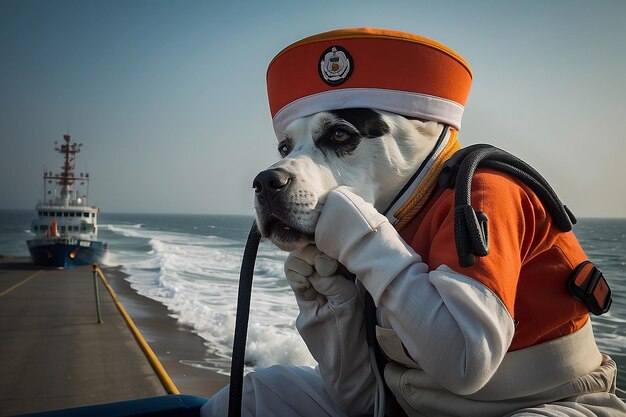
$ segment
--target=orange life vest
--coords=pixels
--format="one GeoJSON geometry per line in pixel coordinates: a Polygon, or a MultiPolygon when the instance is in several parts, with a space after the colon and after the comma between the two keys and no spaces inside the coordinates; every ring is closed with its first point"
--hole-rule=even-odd
{"type": "Polygon", "coordinates": [[[471,203],[474,208],[485,213],[489,219],[489,230],[490,252],[488,256],[476,258],[474,265],[467,267],[460,267],[454,242],[454,189],[440,189],[433,193],[424,207],[400,232],[404,240],[420,255],[432,271],[444,264],[456,271],[477,280],[492,290],[503,302],[514,319],[516,328],[510,351],[519,349],[561,337],[579,329],[588,321],[588,311],[585,305],[572,297],[567,290],[567,280],[576,266],[587,259],[573,232],[562,233],[554,224],[550,215],[534,192],[521,182],[507,174],[489,169],[478,169],[472,181],[471,203]]]}

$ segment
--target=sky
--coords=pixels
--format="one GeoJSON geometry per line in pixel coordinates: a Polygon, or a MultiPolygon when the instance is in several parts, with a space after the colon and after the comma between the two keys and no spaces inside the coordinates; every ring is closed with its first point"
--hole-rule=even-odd
{"type": "Polygon", "coordinates": [[[267,101],[265,79],[267,65],[284,47],[307,36],[337,28],[370,26],[409,32],[435,39],[457,51],[468,61],[475,75],[460,134],[461,144],[490,143],[511,152],[535,167],[551,184],[565,204],[579,217],[626,217],[626,176],[624,172],[626,105],[626,1],[427,1],[405,0],[285,1],[41,0],[0,0],[0,209],[32,209],[43,194],[42,170],[59,170],[61,157],[52,150],[66,132],[83,144],[76,170],[90,172],[90,203],[98,205],[103,212],[140,213],[253,214],[253,176],[279,159],[267,101]]]}

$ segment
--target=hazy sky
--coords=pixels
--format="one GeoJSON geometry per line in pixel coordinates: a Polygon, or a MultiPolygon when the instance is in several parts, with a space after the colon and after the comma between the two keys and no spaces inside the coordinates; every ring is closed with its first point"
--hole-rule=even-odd
{"type": "Polygon", "coordinates": [[[268,63],[285,46],[308,35],[343,27],[381,27],[411,32],[438,40],[462,54],[473,69],[474,81],[459,137],[464,145],[483,141],[504,148],[532,164],[549,180],[563,201],[579,216],[626,217],[626,182],[623,168],[626,155],[626,1],[370,1],[180,1],[0,0],[0,208],[33,208],[42,193],[42,168],[57,170],[61,161],[52,147],[67,132],[84,144],[77,168],[91,173],[90,201],[106,212],[215,213],[252,214],[252,178],[278,158],[265,91],[265,74],[268,63]]]}

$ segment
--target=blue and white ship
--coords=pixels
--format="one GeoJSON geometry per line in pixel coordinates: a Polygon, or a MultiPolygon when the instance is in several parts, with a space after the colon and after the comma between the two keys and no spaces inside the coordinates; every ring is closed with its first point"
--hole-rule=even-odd
{"type": "Polygon", "coordinates": [[[76,154],[80,152],[83,143],[71,143],[71,135],[63,135],[64,143],[59,144],[55,141],[55,150],[65,157],[61,172],[44,171],[44,197],[36,206],[36,218],[32,223],[31,230],[36,237],[26,242],[35,265],[68,268],[102,262],[108,250],[107,244],[97,240],[99,207],[88,206],[89,174],[82,172],[76,176],[74,172],[76,154]]]}

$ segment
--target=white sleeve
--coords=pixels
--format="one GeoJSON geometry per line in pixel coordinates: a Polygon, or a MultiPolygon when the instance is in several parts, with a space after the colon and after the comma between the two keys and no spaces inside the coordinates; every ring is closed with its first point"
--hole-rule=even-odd
{"type": "Polygon", "coordinates": [[[480,282],[443,267],[431,272],[418,254],[403,241],[391,224],[368,203],[352,193],[343,190],[330,192],[316,228],[316,243],[319,249],[338,260],[357,276],[372,296],[377,306],[382,309],[413,359],[445,388],[459,394],[469,394],[477,391],[487,383],[499,366],[511,342],[514,330],[513,321],[500,299],[480,282]]]}
{"type": "Polygon", "coordinates": [[[371,368],[368,347],[366,339],[363,312],[357,290],[349,300],[340,304],[328,303],[321,308],[315,300],[309,301],[298,299],[300,313],[296,321],[296,326],[312,355],[318,362],[318,369],[324,381],[327,393],[341,410],[351,415],[363,414],[371,412],[376,394],[376,381],[371,368]]]}
{"type": "Polygon", "coordinates": [[[377,386],[371,367],[365,333],[363,310],[356,283],[343,277],[337,271],[339,265],[336,259],[330,258],[313,245],[291,252],[285,263],[285,273],[289,283],[293,290],[300,310],[296,323],[297,328],[310,351],[319,364],[318,369],[324,383],[325,389],[338,408],[350,414],[358,414],[368,412],[376,403],[376,391],[377,386]]]}
{"type": "Polygon", "coordinates": [[[511,342],[514,329],[513,322],[506,308],[501,301],[490,289],[473,279],[457,273],[444,266],[427,274],[420,274],[411,266],[396,277],[383,293],[379,303],[408,352],[422,367],[424,371],[437,378],[438,382],[451,391],[461,395],[475,393],[490,380],[500,364],[511,342]]]}

